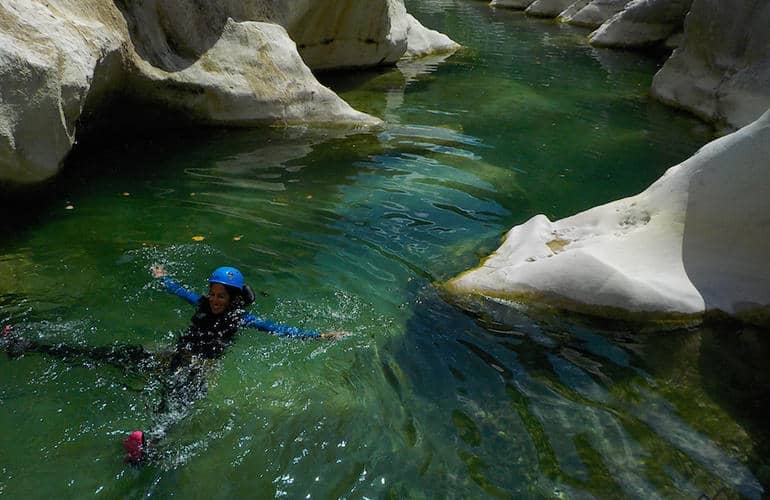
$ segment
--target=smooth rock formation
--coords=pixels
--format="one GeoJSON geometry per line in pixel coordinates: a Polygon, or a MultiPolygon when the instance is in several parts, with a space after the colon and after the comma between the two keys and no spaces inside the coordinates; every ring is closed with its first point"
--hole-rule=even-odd
{"type": "Polygon", "coordinates": [[[378,123],[377,119],[354,110],[329,89],[321,85],[303,62],[293,42],[281,26],[269,23],[237,22],[228,19],[214,44],[204,53],[176,71],[167,71],[140,58],[132,59],[136,71],[131,73],[129,91],[136,98],[150,101],[165,109],[174,110],[201,124],[224,125],[241,125],[309,123],[332,123],[370,125],[378,123]]]}
{"type": "Polygon", "coordinates": [[[628,0],[593,0],[575,14],[570,16],[568,22],[574,25],[591,28],[597,28],[613,16],[623,10],[628,2],[628,0]]]}
{"type": "Polygon", "coordinates": [[[591,0],[577,0],[568,7],[558,15],[560,21],[569,23],[573,16],[577,14],[583,8],[591,2],[591,0]]]}
{"type": "Polygon", "coordinates": [[[353,0],[303,0],[290,2],[273,0],[274,9],[282,9],[279,18],[297,45],[303,58],[312,69],[337,69],[392,64],[399,60],[407,49],[407,34],[410,22],[407,18],[407,12],[401,0],[381,0],[364,2],[353,0]]]}
{"type": "Polygon", "coordinates": [[[130,107],[133,112],[146,107],[169,119],[201,124],[250,126],[258,124],[318,123],[355,127],[375,125],[381,120],[356,111],[316,80],[310,70],[393,64],[402,57],[457,50],[457,45],[446,37],[424,27],[406,11],[401,0],[340,0],[286,2],[275,0],[143,0],[1,0],[0,5],[0,182],[35,183],[55,175],[77,138],[77,130],[106,119],[112,103],[124,100],[142,105],[130,107]]]}
{"type": "Polygon", "coordinates": [[[730,135],[711,142],[683,163],[670,169],[646,190],[638,195],[610,203],[555,222],[540,214],[510,231],[501,247],[480,266],[448,282],[444,289],[461,303],[468,297],[477,296],[536,305],[551,305],[569,310],[607,316],[648,320],[697,319],[707,311],[721,311],[759,324],[770,325],[770,133],[770,115],[770,110],[754,123],[730,135]]]}
{"type": "Polygon", "coordinates": [[[121,73],[119,69],[126,31],[120,32],[120,14],[113,8],[103,8],[98,1],[81,0],[61,9],[53,2],[49,5],[34,1],[0,2],[0,179],[10,179],[20,182],[39,181],[53,174],[75,139],[76,124],[93,85],[99,91],[104,78],[94,78],[98,67],[107,79],[120,81],[121,73]]]}
{"type": "Polygon", "coordinates": [[[748,0],[733,3],[716,0],[694,0],[686,20],[683,42],[654,77],[651,94],[668,104],[685,109],[708,121],[729,129],[734,129],[750,123],[770,107],[770,12],[770,2],[763,0],[748,0]]]}
{"type": "Polygon", "coordinates": [[[683,28],[685,17],[689,11],[693,0],[633,0],[619,13],[613,16],[590,35],[589,40],[592,45],[600,46],[625,48],[630,47],[641,47],[665,41],[683,28]]]}

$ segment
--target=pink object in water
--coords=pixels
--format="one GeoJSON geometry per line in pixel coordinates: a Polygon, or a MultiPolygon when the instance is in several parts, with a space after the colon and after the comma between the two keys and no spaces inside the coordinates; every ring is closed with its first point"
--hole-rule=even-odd
{"type": "Polygon", "coordinates": [[[130,433],[128,437],[123,442],[126,453],[125,460],[127,462],[138,462],[142,460],[144,448],[144,438],[142,430],[137,430],[130,433]]]}

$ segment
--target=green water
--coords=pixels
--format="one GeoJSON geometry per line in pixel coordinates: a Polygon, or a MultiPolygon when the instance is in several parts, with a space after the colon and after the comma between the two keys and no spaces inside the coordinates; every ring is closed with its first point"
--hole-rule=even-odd
{"type": "Polygon", "coordinates": [[[193,313],[186,304],[160,290],[146,271],[152,263],[163,262],[177,279],[202,292],[208,272],[222,263],[240,267],[258,293],[254,310],[272,320],[323,330],[340,329],[352,334],[337,342],[295,341],[244,330],[211,377],[207,396],[165,437],[161,461],[140,468],[123,464],[121,441],[128,431],[149,426],[159,396],[146,377],[99,364],[31,355],[0,359],[0,492],[11,498],[85,497],[344,498],[620,498],[760,497],[769,485],[766,360],[770,353],[766,333],[727,324],[662,334],[638,333],[624,326],[502,311],[495,323],[470,317],[441,300],[433,285],[471,267],[496,247],[506,230],[540,212],[554,219],[639,191],[710,139],[709,127],[649,100],[646,90],[660,61],[649,56],[593,49],[585,44],[585,32],[469,1],[414,0],[406,5],[422,22],[464,44],[464,50],[445,61],[423,61],[353,76],[327,75],[326,81],[354,106],[386,120],[382,130],[347,135],[331,130],[191,131],[131,139],[85,141],[56,182],[34,198],[3,198],[0,249],[0,322],[13,323],[20,334],[51,342],[97,345],[125,342],[158,349],[173,343],[193,313]]]}

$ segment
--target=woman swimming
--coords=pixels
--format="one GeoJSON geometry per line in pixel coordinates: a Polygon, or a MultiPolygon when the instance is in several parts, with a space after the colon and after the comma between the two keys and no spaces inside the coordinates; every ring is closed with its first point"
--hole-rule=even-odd
{"type": "Polygon", "coordinates": [[[148,432],[136,430],[125,439],[126,461],[139,462],[151,455],[154,447],[166,433],[171,426],[185,417],[194,403],[206,395],[208,376],[214,361],[221,357],[233,341],[240,328],[253,328],[281,336],[301,338],[336,339],[342,337],[339,332],[322,333],[272,322],[247,312],[245,308],[252,304],[255,296],[244,280],[242,273],[234,267],[219,267],[210,276],[208,294],[203,296],[186,289],[170,278],[162,266],[156,264],[149,269],[154,277],[161,280],[166,290],[197,307],[187,331],[179,338],[171,352],[150,352],[140,346],[120,345],[105,347],[86,347],[61,344],[47,344],[20,338],[9,325],[2,330],[2,342],[10,356],[19,356],[25,353],[36,352],[64,358],[83,358],[111,364],[133,371],[161,373],[160,381],[162,388],[161,401],[154,415],[154,424],[148,432]]]}

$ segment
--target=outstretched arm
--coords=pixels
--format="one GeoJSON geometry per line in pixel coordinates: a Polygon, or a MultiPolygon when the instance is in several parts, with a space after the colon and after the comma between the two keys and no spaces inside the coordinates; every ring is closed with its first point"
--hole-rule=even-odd
{"type": "Polygon", "coordinates": [[[153,277],[161,279],[167,291],[183,299],[193,305],[197,305],[201,299],[201,295],[195,293],[188,290],[170,278],[164,268],[158,264],[154,264],[150,270],[153,276],[153,277]]]}
{"type": "Polygon", "coordinates": [[[247,328],[254,328],[262,331],[266,331],[278,336],[305,337],[310,337],[317,338],[324,336],[316,331],[310,330],[300,329],[296,327],[287,325],[279,324],[261,318],[249,313],[243,316],[241,326],[247,328]]]}
{"type": "Polygon", "coordinates": [[[336,331],[320,333],[313,330],[301,329],[292,326],[275,323],[258,317],[248,312],[242,319],[241,327],[255,328],[260,330],[269,332],[277,336],[288,336],[300,338],[316,338],[333,340],[342,338],[348,334],[336,331]]]}

